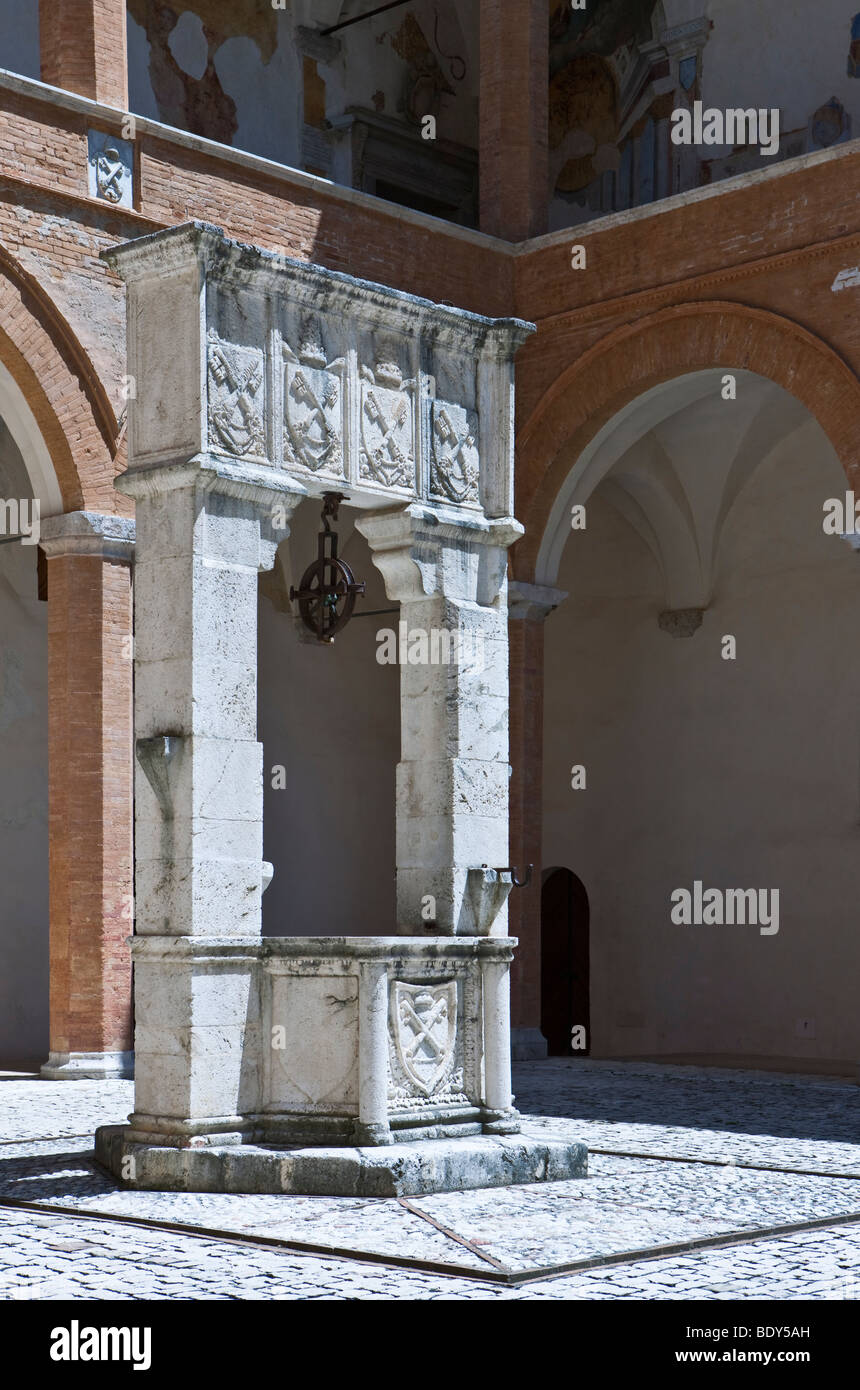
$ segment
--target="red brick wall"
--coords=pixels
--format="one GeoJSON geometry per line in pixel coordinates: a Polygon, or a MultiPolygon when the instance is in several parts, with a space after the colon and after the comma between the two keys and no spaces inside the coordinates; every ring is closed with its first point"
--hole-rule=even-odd
{"type": "Polygon", "coordinates": [[[0,248],[0,359],[15,379],[33,413],[51,457],[66,508],[128,513],[130,503],[113,489],[117,424],[100,380],[90,360],[44,290],[0,248]]]}
{"type": "Polygon", "coordinates": [[[829,155],[789,172],[779,172],[732,186],[720,185],[707,196],[617,219],[600,230],[574,229],[559,241],[529,249],[516,258],[516,313],[539,322],[539,332],[519,354],[518,413],[526,421],[551,383],[586,350],[618,326],[672,304],[709,299],[730,300],[778,312],[838,347],[856,370],[860,369],[860,324],[851,292],[831,293],[830,287],[838,269],[856,264],[860,245],[860,151],[842,146],[837,156],[829,155]],[[579,243],[587,249],[587,269],[572,271],[570,248],[579,243]]]}
{"type": "Polygon", "coordinates": [[[69,555],[49,558],[49,757],[51,925],[50,964],[51,980],[50,1023],[51,1051],[84,1052],[130,1049],[130,953],[125,941],[132,931],[132,692],[130,567],[93,556],[69,555]]]}
{"type": "Polygon", "coordinates": [[[547,228],[548,178],[549,5],[546,0],[482,0],[480,7],[480,229],[516,243],[541,234],[547,228]]]}
{"type": "Polygon", "coordinates": [[[41,77],[44,82],[124,110],[127,106],[126,10],[125,0],[39,0],[40,52],[41,77]]]}

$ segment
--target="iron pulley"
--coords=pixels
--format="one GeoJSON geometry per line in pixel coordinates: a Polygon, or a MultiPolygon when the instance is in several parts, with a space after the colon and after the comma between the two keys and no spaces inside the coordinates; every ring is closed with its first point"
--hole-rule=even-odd
{"type": "Polygon", "coordinates": [[[322,643],[332,643],[337,632],[342,630],[352,615],[356,597],[365,593],[366,584],[356,580],[349,566],[338,557],[338,536],[329,523],[337,520],[339,503],[345,499],[343,494],[328,492],[323,494],[322,524],[323,529],[318,538],[318,556],[305,570],[298,589],[290,587],[290,599],[298,603],[300,616],[305,626],[322,643]]]}

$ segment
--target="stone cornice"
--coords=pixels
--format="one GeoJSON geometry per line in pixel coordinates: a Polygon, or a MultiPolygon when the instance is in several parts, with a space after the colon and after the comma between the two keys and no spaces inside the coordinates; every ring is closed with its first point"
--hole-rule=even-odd
{"type": "Polygon", "coordinates": [[[138,934],[131,940],[135,960],[222,960],[311,959],[375,960],[384,961],[397,960],[460,959],[509,960],[518,939],[510,937],[470,937],[451,935],[335,937],[265,937],[250,939],[246,937],[152,936],[138,934]]]}
{"type": "Polygon", "coordinates": [[[509,582],[508,589],[508,610],[509,621],[534,621],[541,622],[568,597],[567,592],[549,586],[537,585],[518,580],[509,582]]]}
{"type": "Polygon", "coordinates": [[[193,221],[150,234],[102,252],[101,257],[128,283],[178,270],[196,261],[204,275],[229,282],[234,287],[250,287],[276,293],[288,288],[291,298],[313,312],[347,313],[360,305],[363,323],[373,327],[387,327],[396,314],[400,330],[405,326],[438,342],[502,360],[512,355],[534,330],[535,325],[515,317],[491,318],[414,295],[228,238],[220,227],[200,221],[193,221]]]}
{"type": "Polygon", "coordinates": [[[86,555],[131,563],[134,557],[135,539],[135,521],[114,515],[80,511],[52,516],[41,521],[39,545],[49,558],[68,555],[86,555]]]}

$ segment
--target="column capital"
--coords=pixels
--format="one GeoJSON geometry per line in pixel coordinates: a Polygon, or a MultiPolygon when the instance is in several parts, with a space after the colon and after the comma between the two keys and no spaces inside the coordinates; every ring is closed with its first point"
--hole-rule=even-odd
{"type": "Polygon", "coordinates": [[[508,587],[509,620],[543,622],[549,614],[568,597],[568,593],[550,586],[537,585],[518,581],[510,581],[508,587]]]}
{"type": "Polygon", "coordinates": [[[117,490],[138,500],[192,487],[256,504],[262,512],[279,504],[293,511],[309,493],[303,484],[286,473],[261,465],[201,453],[190,458],[129,468],[114,481],[117,490]]]}
{"type": "Polygon", "coordinates": [[[207,553],[263,571],[272,570],[278,545],[289,535],[292,515],[308,493],[303,485],[281,472],[248,463],[201,454],[190,459],[129,469],[116,480],[116,489],[137,499],[141,561],[181,553],[207,553]],[[187,534],[177,550],[173,533],[180,509],[191,508],[185,519],[187,534]],[[216,527],[211,533],[198,523],[200,512],[211,518],[216,527]],[[228,553],[222,550],[228,535],[228,553]]]}
{"type": "Polygon", "coordinates": [[[420,503],[397,509],[361,513],[355,520],[356,529],[366,538],[372,550],[374,562],[384,576],[388,598],[401,601],[419,601],[433,596],[493,605],[504,585],[508,547],[524,533],[524,527],[512,517],[488,518],[444,508],[429,508],[420,503]]]}
{"type": "Polygon", "coordinates": [[[86,555],[132,563],[135,549],[135,520],[121,516],[84,511],[77,511],[41,519],[39,545],[49,558],[68,555],[86,555]]]}

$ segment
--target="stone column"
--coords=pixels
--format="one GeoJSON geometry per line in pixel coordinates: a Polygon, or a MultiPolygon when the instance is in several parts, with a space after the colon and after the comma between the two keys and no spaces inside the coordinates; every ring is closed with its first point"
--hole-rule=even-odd
{"type": "Polygon", "coordinates": [[[126,0],[39,0],[40,57],[41,77],[44,82],[125,111],[128,105],[127,80],[126,0]]]}
{"type": "Polygon", "coordinates": [[[368,960],[360,964],[359,1007],[359,1142],[374,1144],[390,1142],[390,1134],[387,1095],[388,1019],[389,996],[387,963],[383,960],[368,960]]]}
{"type": "Polygon", "coordinates": [[[485,232],[515,242],[542,234],[548,228],[548,164],[549,7],[545,0],[480,0],[479,178],[480,182],[480,229],[485,232]]]}
{"type": "Polygon", "coordinates": [[[132,629],[131,563],[134,549],[135,522],[117,516],[78,512],[42,520],[40,543],[48,564],[50,859],[50,1056],[41,1073],[48,1080],[131,1076],[131,958],[128,941],[133,928],[132,849],[132,629]]]}
{"type": "Polygon", "coordinates": [[[403,934],[506,935],[506,911],[481,871],[508,867],[508,668],[506,578],[507,547],[522,531],[516,521],[451,520],[418,504],[396,511],[360,515],[355,526],[368,540],[390,598],[400,601],[399,654],[401,677],[401,759],[397,771],[397,929],[403,934]]]}
{"type": "Polygon", "coordinates": [[[201,456],[190,461],[125,473],[117,485],[136,499],[138,531],[136,579],[135,724],[136,1015],[136,1081],[132,1136],[150,1142],[239,1141],[246,1113],[258,1108],[260,1039],[256,944],[261,936],[261,898],[268,867],[263,861],[262,745],[257,740],[257,594],[259,570],[272,566],[277,540],[270,521],[276,500],[286,516],[295,502],[282,478],[271,488],[241,475],[242,467],[201,456]]]}
{"type": "Polygon", "coordinates": [[[530,885],[513,892],[508,904],[510,933],[520,940],[511,975],[512,1003],[512,1053],[515,1061],[546,1057],[547,1045],[540,1030],[540,945],[541,911],[544,635],[544,620],[568,595],[556,589],[513,581],[509,586],[511,719],[511,788],[510,863],[522,871],[531,862],[534,866],[530,885]]]}

